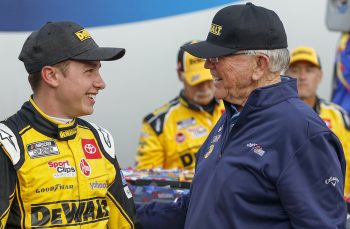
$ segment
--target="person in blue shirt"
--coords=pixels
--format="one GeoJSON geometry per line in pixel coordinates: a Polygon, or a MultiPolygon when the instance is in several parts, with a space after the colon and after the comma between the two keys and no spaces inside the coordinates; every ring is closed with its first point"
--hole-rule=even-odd
{"type": "Polygon", "coordinates": [[[248,3],[244,5],[234,5],[226,7],[217,12],[213,19],[206,41],[184,46],[184,50],[195,56],[206,59],[205,67],[209,69],[214,79],[215,97],[224,101],[226,111],[211,132],[197,154],[195,173],[189,194],[170,204],[152,203],[137,208],[137,217],[145,229],[151,228],[220,229],[244,229],[257,228],[261,229],[314,228],[345,228],[347,209],[343,198],[345,165],[343,150],[338,139],[313,110],[298,98],[296,79],[279,75],[289,65],[289,53],[287,47],[287,39],[283,24],[276,13],[268,9],[248,3]]]}

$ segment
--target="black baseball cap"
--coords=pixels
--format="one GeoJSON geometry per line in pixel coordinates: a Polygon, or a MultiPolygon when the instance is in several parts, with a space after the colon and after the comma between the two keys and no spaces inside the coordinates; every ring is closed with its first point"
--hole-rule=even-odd
{"type": "Polygon", "coordinates": [[[92,38],[89,32],[81,26],[73,22],[67,21],[63,21],[61,22],[49,22],[42,27],[37,31],[32,32],[23,45],[19,58],[23,62],[28,73],[33,73],[41,71],[42,67],[49,65],[53,65],[69,59],[87,61],[109,61],[116,60],[124,56],[125,52],[124,48],[99,47],[92,38]]]}
{"type": "Polygon", "coordinates": [[[256,6],[251,3],[247,3],[244,5],[234,5],[228,6],[218,11],[214,17],[206,40],[198,43],[182,46],[183,49],[195,56],[202,58],[208,58],[229,55],[241,50],[267,50],[278,49],[287,47],[287,38],[283,24],[277,14],[273,11],[262,7],[256,6]]]}

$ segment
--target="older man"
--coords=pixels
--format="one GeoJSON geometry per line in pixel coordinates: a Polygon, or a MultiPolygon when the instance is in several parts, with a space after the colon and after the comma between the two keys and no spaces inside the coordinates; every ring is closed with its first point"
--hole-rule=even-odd
{"type": "Polygon", "coordinates": [[[182,47],[192,55],[207,59],[205,67],[209,69],[214,78],[215,96],[224,100],[226,111],[211,132],[197,155],[196,168],[190,194],[170,206],[160,204],[148,205],[137,210],[137,216],[147,228],[158,228],[155,223],[161,224],[165,228],[199,228],[203,229],[216,228],[224,229],[235,228],[344,228],[346,220],[346,207],[343,197],[345,161],[340,142],[313,110],[298,98],[295,79],[279,75],[289,64],[286,34],[282,23],[276,13],[270,10],[248,3],[244,5],[234,5],[223,8],[214,17],[206,41],[182,47]]]}

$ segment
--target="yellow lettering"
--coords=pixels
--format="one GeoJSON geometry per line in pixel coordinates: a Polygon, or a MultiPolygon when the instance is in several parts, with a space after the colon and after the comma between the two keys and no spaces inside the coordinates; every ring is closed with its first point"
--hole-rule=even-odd
{"type": "Polygon", "coordinates": [[[76,135],[77,130],[75,127],[74,129],[64,130],[59,132],[60,138],[63,138],[74,135],[75,133],[76,135]]]}
{"type": "Polygon", "coordinates": [[[220,36],[221,35],[222,27],[222,26],[214,24],[212,24],[210,29],[210,33],[212,33],[212,34],[220,36]]]}
{"type": "Polygon", "coordinates": [[[85,29],[78,31],[74,34],[77,36],[80,41],[83,41],[89,38],[91,38],[91,36],[89,32],[85,29]]]}

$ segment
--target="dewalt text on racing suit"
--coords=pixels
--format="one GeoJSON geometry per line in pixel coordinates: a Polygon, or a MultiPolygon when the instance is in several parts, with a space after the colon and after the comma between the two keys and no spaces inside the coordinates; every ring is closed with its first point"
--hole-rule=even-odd
{"type": "Polygon", "coordinates": [[[333,103],[324,100],[317,97],[316,103],[314,109],[325,122],[328,127],[334,132],[339,139],[342,144],[344,153],[346,161],[346,171],[345,180],[344,195],[346,199],[350,202],[350,126],[349,117],[346,111],[339,106],[333,103]]]}
{"type": "Polygon", "coordinates": [[[180,95],[144,118],[138,148],[138,154],[136,160],[136,169],[147,169],[159,167],[166,169],[178,168],[180,169],[193,170],[195,166],[195,155],[224,111],[224,107],[222,101],[214,100],[214,108],[211,114],[199,106],[190,102],[184,96],[182,91],[180,95]]]}
{"type": "Polygon", "coordinates": [[[96,125],[77,118],[68,124],[60,124],[46,115],[35,105],[34,101],[30,98],[15,115],[0,123],[0,172],[1,176],[0,189],[0,228],[108,228],[121,229],[134,228],[134,207],[132,195],[123,177],[115,155],[113,138],[106,130],[96,125]]]}

